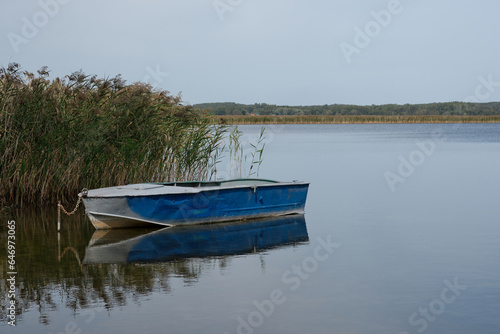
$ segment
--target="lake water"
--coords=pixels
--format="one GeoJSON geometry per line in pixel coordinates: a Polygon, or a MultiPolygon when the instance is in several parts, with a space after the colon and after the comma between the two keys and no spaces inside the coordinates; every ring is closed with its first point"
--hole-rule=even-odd
{"type": "MultiPolygon", "coordinates": [[[[140,230],[108,234],[96,233],[82,214],[63,218],[63,230],[57,235],[55,209],[6,215],[2,219],[0,292],[3,298],[0,331],[4,333],[231,333],[500,333],[500,124],[432,124],[368,125],[267,125],[266,147],[259,177],[283,180],[301,180],[311,182],[305,215],[290,220],[266,222],[270,225],[237,226],[234,238],[229,238],[217,228],[187,232],[193,238],[205,238],[206,248],[172,247],[173,256],[164,254],[161,261],[127,254],[129,248],[145,240],[182,240],[181,236],[150,230],[140,230]],[[8,325],[8,306],[7,221],[16,220],[16,328],[8,325]],[[244,246],[244,239],[258,231],[259,245],[244,246]]],[[[241,126],[246,136],[257,137],[261,126],[241,126]]]]}

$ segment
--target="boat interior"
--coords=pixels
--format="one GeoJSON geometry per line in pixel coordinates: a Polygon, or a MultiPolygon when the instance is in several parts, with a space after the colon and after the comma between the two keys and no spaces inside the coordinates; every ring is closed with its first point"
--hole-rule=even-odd
{"type": "Polygon", "coordinates": [[[219,187],[243,185],[251,185],[249,186],[257,185],[273,183],[279,183],[279,181],[270,180],[264,179],[233,179],[235,180],[207,181],[191,181],[177,182],[173,182],[157,183],[166,186],[191,187],[219,187]]]}

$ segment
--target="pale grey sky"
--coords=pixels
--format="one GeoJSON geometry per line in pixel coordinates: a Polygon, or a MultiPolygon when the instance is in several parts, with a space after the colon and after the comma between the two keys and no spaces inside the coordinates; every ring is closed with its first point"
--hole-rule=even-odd
{"type": "Polygon", "coordinates": [[[121,74],[128,82],[145,81],[176,94],[181,90],[184,101],[191,103],[212,102],[265,103],[287,105],[418,103],[475,100],[483,102],[500,101],[500,45],[498,36],[500,31],[500,1],[496,0],[370,0],[349,1],[345,0],[194,0],[182,1],[160,0],[19,0],[0,3],[0,66],[6,66],[10,62],[18,62],[27,70],[35,71],[46,64],[52,72],[52,77],[65,75],[80,69],[87,73],[102,76],[121,74]]]}

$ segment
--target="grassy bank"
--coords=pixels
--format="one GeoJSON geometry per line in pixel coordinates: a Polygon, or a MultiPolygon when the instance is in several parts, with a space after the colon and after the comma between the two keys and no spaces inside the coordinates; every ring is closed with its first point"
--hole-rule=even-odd
{"type": "Polygon", "coordinates": [[[74,204],[77,193],[83,188],[94,188],[138,182],[158,182],[176,180],[209,180],[215,171],[215,162],[220,154],[222,138],[227,130],[225,126],[212,126],[209,118],[193,108],[180,105],[180,96],[172,96],[166,91],[159,91],[144,83],[126,85],[120,76],[110,79],[87,76],[80,71],[64,77],[50,80],[48,70],[44,67],[35,74],[22,71],[18,64],[10,64],[8,68],[0,68],[0,202],[1,206],[54,203],[59,199],[66,203],[74,204]]]}
{"type": "Polygon", "coordinates": [[[328,104],[303,106],[305,105],[280,105],[261,103],[245,104],[229,102],[202,103],[193,105],[196,108],[207,110],[210,114],[217,115],[326,115],[346,115],[350,116],[359,115],[444,115],[470,116],[479,115],[500,115],[500,102],[486,102],[482,103],[462,102],[455,101],[453,102],[447,102],[416,104],[392,104],[374,105],[328,104]]]}
{"type": "Polygon", "coordinates": [[[373,115],[279,115],[254,115],[250,116],[242,115],[213,115],[210,120],[214,124],[335,124],[380,123],[500,123],[500,116],[462,116],[440,115],[407,115],[395,116],[373,115]]]}

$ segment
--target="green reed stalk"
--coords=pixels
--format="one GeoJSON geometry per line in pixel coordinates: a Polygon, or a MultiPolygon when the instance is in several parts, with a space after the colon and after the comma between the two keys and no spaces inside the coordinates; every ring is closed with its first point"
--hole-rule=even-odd
{"type": "Polygon", "coordinates": [[[8,68],[0,68],[0,202],[1,206],[52,203],[60,199],[74,204],[76,194],[84,187],[93,188],[140,182],[161,182],[175,180],[206,180],[215,176],[217,161],[221,154],[223,138],[227,131],[227,126],[212,125],[208,117],[197,110],[181,105],[179,96],[172,96],[166,91],[161,91],[143,83],[126,84],[119,76],[109,79],[103,79],[77,72],[63,78],[49,79],[49,71],[44,67],[36,74],[25,72],[16,64],[10,64],[8,68]]]}

